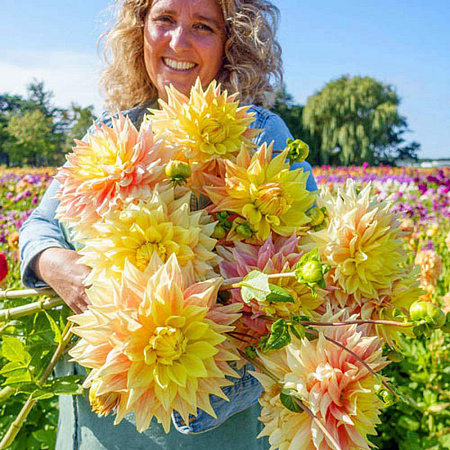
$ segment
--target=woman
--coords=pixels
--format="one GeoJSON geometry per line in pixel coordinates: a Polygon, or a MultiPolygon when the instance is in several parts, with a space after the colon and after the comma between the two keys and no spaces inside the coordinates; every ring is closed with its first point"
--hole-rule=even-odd
{"type": "MultiPolygon", "coordinates": [[[[205,87],[215,78],[231,92],[240,91],[242,103],[252,104],[256,119],[251,127],[264,129],[255,140],[255,144],[274,141],[274,149],[284,148],[286,140],[291,136],[282,120],[259,105],[265,105],[272,90],[270,79],[281,79],[280,48],[274,37],[278,10],[266,0],[125,0],[118,5],[117,23],[106,35],[106,50],[110,51],[112,59],[102,78],[110,111],[122,110],[138,127],[149,105],[155,107],[157,98],[166,99],[165,87],[171,84],[187,95],[198,76],[205,87]]],[[[235,385],[225,388],[230,403],[214,397],[211,402],[218,416],[217,420],[202,412],[187,425],[175,413],[173,417],[174,427],[169,435],[165,435],[160,425],[153,422],[148,430],[141,435],[136,432],[131,414],[117,426],[113,425],[113,417],[98,418],[91,410],[86,397],[60,397],[60,419],[57,443],[57,449],[142,449],[199,449],[213,446],[218,449],[258,449],[267,447],[265,440],[255,440],[260,428],[257,421],[259,410],[256,402],[262,388],[244,367],[241,378],[233,380],[235,385]]],[[[72,244],[54,217],[57,201],[52,199],[59,185],[54,181],[37,209],[21,229],[20,241],[22,260],[22,280],[27,286],[38,287],[50,285],[76,314],[86,309],[88,301],[82,284],[90,269],[76,263],[79,258],[72,244]]],[[[74,373],[82,369],[64,360],[58,367],[58,375],[74,373]]],[[[307,186],[311,191],[316,188],[314,180],[310,175],[307,186]]],[[[99,120],[107,124],[111,123],[110,115],[104,114],[99,120]]],[[[304,162],[303,167],[310,171],[310,166],[304,162]]]]}

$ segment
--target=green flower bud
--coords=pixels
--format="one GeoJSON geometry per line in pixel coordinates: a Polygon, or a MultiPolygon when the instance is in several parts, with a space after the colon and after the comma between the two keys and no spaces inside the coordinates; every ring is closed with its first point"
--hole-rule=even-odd
{"type": "Polygon", "coordinates": [[[165,166],[165,173],[169,180],[177,184],[181,184],[185,183],[191,174],[191,168],[189,164],[183,161],[176,160],[172,160],[165,166]]]}
{"type": "Polygon", "coordinates": [[[245,239],[249,239],[252,238],[253,234],[254,234],[252,230],[248,224],[248,222],[244,222],[236,227],[236,232],[237,234],[245,239]]]}
{"type": "Polygon", "coordinates": [[[317,282],[322,279],[323,275],[322,270],[322,266],[320,262],[316,260],[311,261],[307,262],[303,265],[302,270],[302,277],[306,282],[313,283],[317,282]]]}
{"type": "Polygon", "coordinates": [[[442,309],[430,302],[422,301],[416,301],[410,308],[410,316],[413,321],[419,321],[424,320],[430,325],[432,329],[436,329],[440,328],[445,324],[446,318],[445,314],[442,309]]]}
{"type": "Polygon", "coordinates": [[[293,139],[287,139],[287,148],[289,149],[288,156],[291,163],[304,161],[309,155],[309,146],[304,142],[299,139],[291,140],[293,139]]]}
{"type": "Polygon", "coordinates": [[[212,238],[217,239],[222,239],[226,237],[227,232],[220,224],[216,224],[213,232],[211,236],[212,238]]]}

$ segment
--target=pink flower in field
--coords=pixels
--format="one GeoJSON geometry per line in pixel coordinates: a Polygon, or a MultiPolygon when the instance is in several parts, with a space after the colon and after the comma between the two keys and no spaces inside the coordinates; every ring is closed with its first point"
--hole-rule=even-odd
{"type": "Polygon", "coordinates": [[[164,146],[162,141],[155,141],[149,124],[143,125],[138,133],[129,118],[119,115],[114,121],[111,129],[102,123],[89,138],[89,142],[76,141],[76,146],[67,158],[70,165],[62,167],[56,177],[62,183],[56,198],[60,200],[56,217],[70,225],[77,225],[78,229],[88,230],[92,224],[100,220],[103,216],[129,198],[138,198],[165,178],[164,166],[171,158],[174,149],[164,146]]]}
{"type": "MultiPolygon", "coordinates": [[[[330,338],[344,345],[353,352],[376,372],[380,370],[389,363],[382,355],[382,343],[379,338],[366,336],[365,328],[354,325],[336,327],[323,327],[319,333],[318,338],[312,341],[305,338],[300,341],[294,337],[292,342],[283,350],[266,355],[258,355],[269,371],[281,382],[281,386],[266,374],[256,373],[255,375],[264,386],[265,392],[259,400],[263,407],[260,420],[266,425],[259,436],[269,436],[271,449],[320,450],[329,450],[333,448],[322,431],[308,414],[290,411],[282,405],[279,394],[282,386],[286,389],[294,390],[304,403],[323,424],[343,450],[368,450],[372,447],[368,442],[367,436],[376,434],[374,426],[380,422],[378,417],[383,404],[376,394],[379,381],[356,357],[327,339],[330,338]]],[[[322,321],[342,321],[342,314],[335,315],[325,314],[322,321]]]]}

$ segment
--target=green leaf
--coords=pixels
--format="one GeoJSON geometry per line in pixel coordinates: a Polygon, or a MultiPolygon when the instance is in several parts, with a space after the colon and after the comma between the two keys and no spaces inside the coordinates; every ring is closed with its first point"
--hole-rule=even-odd
{"type": "Polygon", "coordinates": [[[6,379],[3,385],[12,385],[31,382],[32,380],[31,376],[28,370],[22,363],[17,361],[7,363],[0,371],[0,374],[6,377],[6,379]]]}
{"type": "Polygon", "coordinates": [[[40,389],[36,389],[32,394],[33,399],[38,400],[42,400],[52,398],[55,394],[46,390],[40,389]]]}
{"type": "Polygon", "coordinates": [[[54,334],[54,340],[56,343],[60,343],[62,338],[61,331],[55,321],[47,311],[44,311],[45,314],[50,324],[51,329],[54,334]]]}
{"type": "Polygon", "coordinates": [[[239,283],[241,287],[241,297],[245,303],[250,303],[250,301],[254,299],[258,301],[262,301],[266,300],[267,295],[271,293],[268,281],[268,276],[260,271],[254,270],[247,274],[241,282],[239,283]]]}
{"type": "Polygon", "coordinates": [[[289,332],[289,327],[284,319],[280,319],[272,324],[270,336],[266,344],[264,349],[265,351],[278,350],[284,347],[289,344],[291,340],[289,332]]]}
{"type": "Polygon", "coordinates": [[[277,285],[270,283],[269,282],[270,295],[269,293],[266,297],[266,301],[273,302],[295,303],[294,299],[293,298],[289,292],[285,289],[277,285]]]}
{"type": "Polygon", "coordinates": [[[302,398],[299,396],[297,392],[291,389],[282,389],[281,393],[280,394],[280,400],[283,405],[284,406],[288,409],[293,412],[300,413],[305,412],[297,402],[298,401],[302,402],[302,398]]]}
{"type": "Polygon", "coordinates": [[[25,365],[28,365],[31,359],[30,355],[26,351],[24,346],[20,339],[14,337],[8,336],[3,336],[2,355],[7,359],[12,362],[21,362],[25,365]]]}
{"type": "Polygon", "coordinates": [[[52,380],[50,384],[45,387],[55,394],[60,395],[66,394],[69,395],[74,395],[83,394],[84,389],[81,384],[86,376],[80,375],[69,375],[71,376],[60,377],[52,380]]]}
{"type": "Polygon", "coordinates": [[[304,326],[297,324],[293,325],[291,325],[290,328],[291,332],[300,340],[304,338],[306,334],[306,331],[304,326]]]}

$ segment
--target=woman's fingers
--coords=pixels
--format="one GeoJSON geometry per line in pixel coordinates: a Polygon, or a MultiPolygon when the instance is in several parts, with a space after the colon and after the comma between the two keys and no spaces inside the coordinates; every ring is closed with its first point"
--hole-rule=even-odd
{"type": "Polygon", "coordinates": [[[46,282],[64,301],[75,313],[79,314],[86,310],[89,303],[89,299],[86,295],[84,281],[90,272],[90,268],[82,264],[77,264],[80,257],[75,251],[67,249],[53,247],[45,250],[36,257],[33,263],[33,268],[38,278],[46,282]]]}

